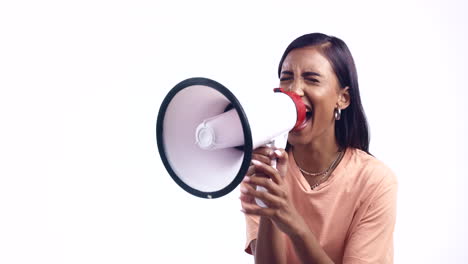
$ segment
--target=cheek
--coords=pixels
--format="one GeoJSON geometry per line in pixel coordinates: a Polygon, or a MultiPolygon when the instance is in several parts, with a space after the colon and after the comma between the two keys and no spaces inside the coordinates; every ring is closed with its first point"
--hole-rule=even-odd
{"type": "Polygon", "coordinates": [[[308,96],[310,101],[313,105],[314,107],[321,108],[326,108],[333,107],[336,105],[337,99],[337,95],[325,89],[317,89],[312,93],[308,93],[308,96]]]}
{"type": "Polygon", "coordinates": [[[329,91],[324,90],[320,91],[316,90],[313,94],[310,94],[310,100],[314,108],[314,119],[322,121],[330,119],[333,115],[333,112],[336,106],[337,98],[337,97],[336,93],[332,93],[329,91]]]}
{"type": "Polygon", "coordinates": [[[337,94],[336,90],[332,87],[328,85],[310,85],[304,89],[304,94],[316,100],[325,100],[328,98],[332,98],[337,96],[337,94]]]}

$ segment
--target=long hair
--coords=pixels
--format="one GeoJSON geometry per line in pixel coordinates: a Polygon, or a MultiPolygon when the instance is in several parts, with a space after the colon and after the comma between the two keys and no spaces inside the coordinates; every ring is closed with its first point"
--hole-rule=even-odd
{"type": "Polygon", "coordinates": [[[357,148],[369,153],[369,132],[368,125],[360,97],[357,73],[354,61],[350,51],[344,41],[336,37],[327,35],[320,33],[310,33],[302,36],[294,40],[286,49],[280,61],[278,69],[278,78],[280,75],[283,63],[287,55],[294,49],[310,46],[317,46],[328,60],[331,65],[333,70],[339,81],[341,88],[349,87],[350,105],[345,109],[341,111],[341,118],[335,122],[335,135],[338,144],[341,149],[349,147],[357,148]]]}

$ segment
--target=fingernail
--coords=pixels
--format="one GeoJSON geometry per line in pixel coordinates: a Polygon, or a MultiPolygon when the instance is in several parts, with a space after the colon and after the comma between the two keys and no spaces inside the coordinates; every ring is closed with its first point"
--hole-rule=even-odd
{"type": "Polygon", "coordinates": [[[275,152],[277,156],[282,157],[282,152],[280,150],[276,150],[273,152],[275,152]]]}
{"type": "Polygon", "coordinates": [[[249,176],[245,176],[243,180],[245,182],[250,182],[250,177],[249,176]]]}
{"type": "Polygon", "coordinates": [[[241,209],[239,210],[243,213],[245,213],[247,212],[243,209],[241,209]]]}
{"type": "Polygon", "coordinates": [[[241,192],[245,194],[249,192],[248,191],[245,187],[241,186],[240,189],[241,192]]]}
{"type": "Polygon", "coordinates": [[[252,162],[253,164],[258,166],[261,165],[261,162],[257,160],[252,159],[252,162]]]}

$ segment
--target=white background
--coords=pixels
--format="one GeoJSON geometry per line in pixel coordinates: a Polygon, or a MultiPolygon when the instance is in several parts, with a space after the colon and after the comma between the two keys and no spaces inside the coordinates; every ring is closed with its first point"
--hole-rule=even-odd
{"type": "Polygon", "coordinates": [[[175,184],[165,171],[157,153],[155,126],[158,109],[164,96],[178,82],[189,77],[202,76],[217,80],[236,92],[245,94],[277,86],[276,68],[283,51],[294,38],[309,32],[322,32],[340,37],[347,42],[356,60],[363,102],[371,127],[371,152],[394,170],[399,180],[398,214],[395,235],[395,263],[466,263],[468,256],[467,199],[467,130],[466,83],[468,62],[467,2],[461,0],[433,1],[123,1],[85,0],[81,1],[1,1],[0,6],[0,263],[253,263],[252,258],[244,253],[244,220],[238,200],[238,189],[223,198],[212,200],[199,199],[186,193],[175,184]]]}

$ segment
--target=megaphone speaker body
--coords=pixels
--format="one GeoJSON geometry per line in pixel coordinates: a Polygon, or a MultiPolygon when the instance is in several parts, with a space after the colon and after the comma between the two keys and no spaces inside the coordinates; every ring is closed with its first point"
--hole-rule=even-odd
{"type": "Polygon", "coordinates": [[[247,172],[252,156],[253,149],[276,140],[281,141],[280,146],[285,148],[288,132],[304,120],[305,116],[305,107],[300,99],[292,100],[291,95],[284,93],[268,93],[254,103],[242,104],[232,92],[218,82],[205,78],[190,78],[179,83],[168,93],[161,105],[158,115],[156,129],[158,149],[165,168],[176,183],[186,191],[196,196],[206,198],[216,198],[227,194],[238,186],[247,172]]]}

